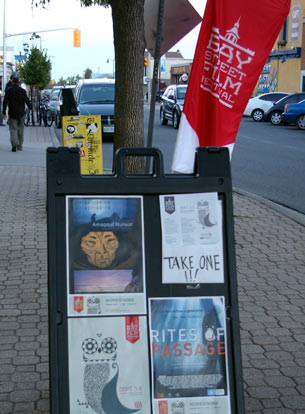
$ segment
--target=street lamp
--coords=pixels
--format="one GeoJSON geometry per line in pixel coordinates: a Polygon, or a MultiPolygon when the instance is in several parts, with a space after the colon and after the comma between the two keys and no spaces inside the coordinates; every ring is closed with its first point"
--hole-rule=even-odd
{"type": "Polygon", "coordinates": [[[113,68],[112,75],[113,79],[115,78],[114,74],[115,76],[115,59],[109,58],[107,58],[107,63],[110,63],[111,60],[113,63],[113,68]]]}

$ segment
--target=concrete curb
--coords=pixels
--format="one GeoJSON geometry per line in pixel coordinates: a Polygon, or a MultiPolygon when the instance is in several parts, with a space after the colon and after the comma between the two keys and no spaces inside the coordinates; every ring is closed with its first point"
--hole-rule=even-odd
{"type": "Polygon", "coordinates": [[[251,198],[271,208],[287,217],[304,226],[305,226],[305,215],[289,208],[283,206],[270,200],[246,191],[241,189],[233,188],[233,192],[234,192],[240,195],[251,198]]]}
{"type": "Polygon", "coordinates": [[[52,141],[52,143],[54,146],[55,147],[61,146],[62,145],[59,141],[56,134],[55,130],[55,126],[51,126],[49,129],[52,141]]]}

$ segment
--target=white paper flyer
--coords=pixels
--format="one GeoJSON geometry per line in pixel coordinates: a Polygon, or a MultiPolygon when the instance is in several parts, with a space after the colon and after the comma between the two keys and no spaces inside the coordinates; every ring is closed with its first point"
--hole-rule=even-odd
{"type": "Polygon", "coordinates": [[[143,316],[129,316],[125,317],[119,317],[69,318],[68,323],[69,353],[69,382],[70,388],[69,397],[71,414],[88,414],[105,413],[109,414],[130,413],[146,414],[150,412],[150,394],[149,371],[147,336],[147,319],[143,316]]]}
{"type": "Polygon", "coordinates": [[[164,195],[160,196],[160,206],[162,237],[162,279],[163,283],[224,283],[223,247],[222,224],[222,206],[217,193],[197,193],[195,194],[186,194],[164,195]]]}

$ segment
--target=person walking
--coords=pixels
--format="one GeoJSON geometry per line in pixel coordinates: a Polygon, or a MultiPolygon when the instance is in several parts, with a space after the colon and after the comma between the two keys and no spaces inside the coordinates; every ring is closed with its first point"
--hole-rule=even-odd
{"type": "Polygon", "coordinates": [[[12,152],[16,152],[16,150],[22,150],[23,141],[24,137],[24,126],[25,104],[32,110],[32,106],[27,95],[25,90],[19,85],[19,78],[15,76],[12,79],[12,85],[6,92],[4,97],[2,115],[3,113],[3,119],[6,119],[6,110],[8,105],[8,113],[9,117],[8,122],[10,133],[10,139],[12,147],[12,152]]]}

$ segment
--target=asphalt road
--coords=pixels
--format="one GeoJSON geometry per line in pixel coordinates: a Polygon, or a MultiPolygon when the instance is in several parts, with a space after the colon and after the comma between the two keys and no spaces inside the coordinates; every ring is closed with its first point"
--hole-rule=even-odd
{"type": "Polygon", "coordinates": [[[241,123],[236,141],[231,162],[233,186],[264,197],[305,214],[305,182],[304,178],[305,174],[305,131],[298,130],[295,126],[274,126],[270,123],[256,123],[252,119],[244,118],[241,123]]]}
{"type": "MultiPolygon", "coordinates": [[[[270,123],[264,122],[255,122],[250,118],[242,118],[232,157],[231,167],[233,187],[261,196],[284,206],[305,214],[305,132],[298,129],[294,126],[274,126],[270,123]]],[[[157,104],[156,109],[153,145],[161,149],[164,159],[165,171],[169,173],[176,139],[177,132],[171,125],[161,126],[159,120],[159,107],[157,104]]],[[[148,112],[145,117],[148,118],[148,112]]],[[[145,125],[147,126],[147,119],[145,125]]]]}
{"type": "MultiPolygon", "coordinates": [[[[233,153],[231,165],[233,187],[258,195],[302,213],[305,214],[305,204],[304,200],[305,188],[305,131],[301,131],[293,126],[275,126],[264,122],[258,123],[249,118],[242,118],[233,153]]],[[[159,104],[156,104],[154,130],[152,146],[159,148],[163,155],[165,172],[169,174],[176,140],[177,132],[170,123],[166,126],[161,126],[159,120],[159,104]]],[[[103,156],[104,168],[112,170],[112,156],[113,146],[111,142],[103,142],[103,156]]],[[[145,105],[145,138],[147,133],[149,115],[149,107],[145,105]]],[[[62,132],[58,129],[57,134],[62,132]]]]}

